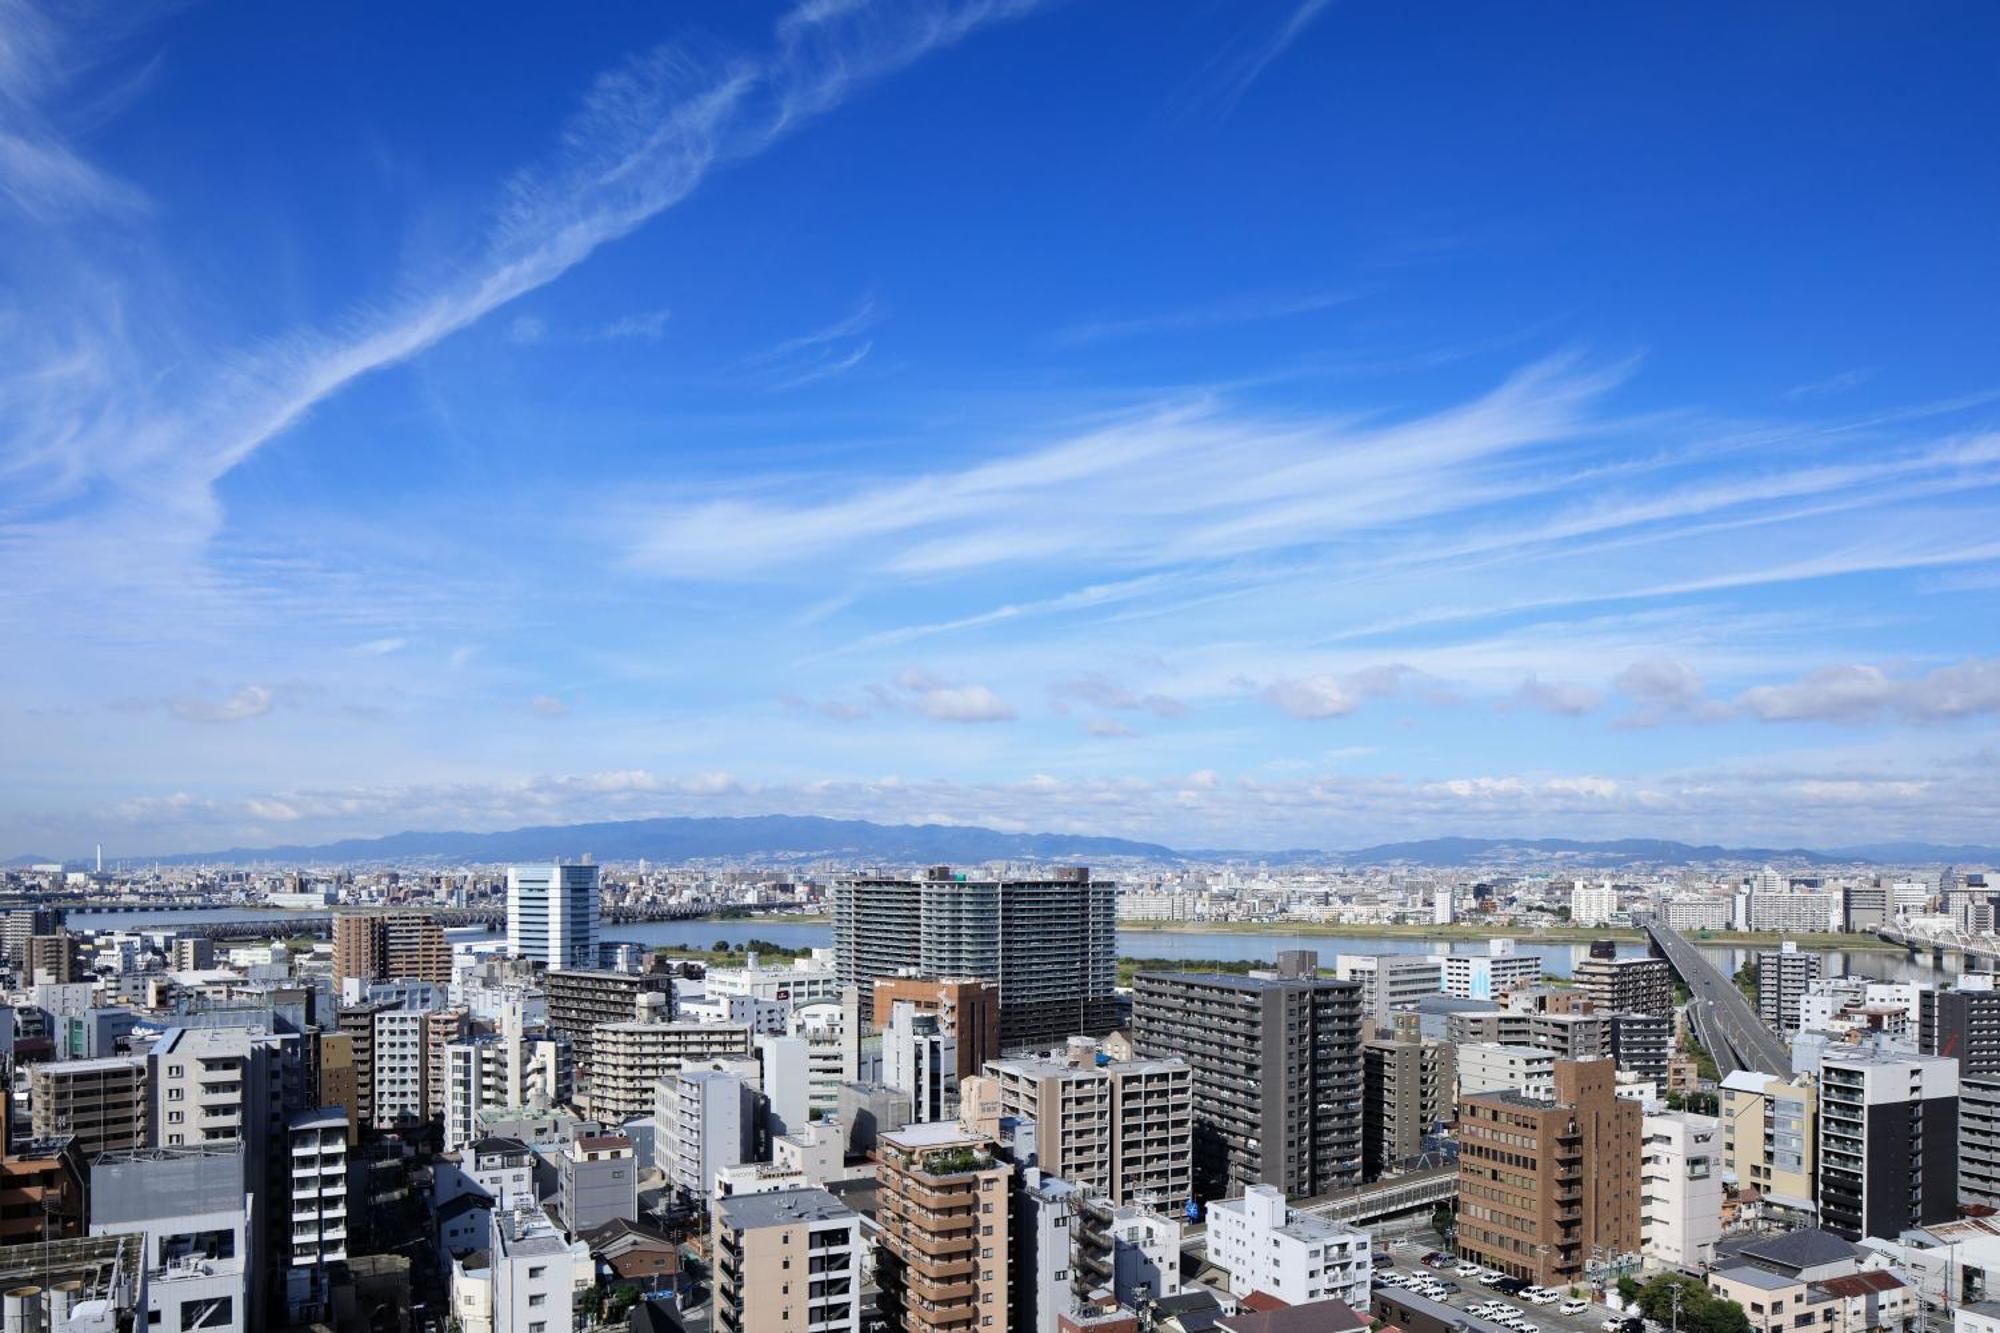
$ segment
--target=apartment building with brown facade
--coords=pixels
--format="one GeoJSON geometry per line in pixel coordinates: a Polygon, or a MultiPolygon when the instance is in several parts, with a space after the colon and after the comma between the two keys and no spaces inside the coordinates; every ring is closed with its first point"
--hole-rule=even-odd
{"type": "Polygon", "coordinates": [[[877,1148],[877,1219],[883,1229],[877,1264],[881,1314],[888,1328],[903,1333],[966,1333],[1007,1328],[1009,1305],[1009,1182],[1013,1168],[995,1158],[990,1141],[952,1122],[914,1124],[880,1136],[877,1148]]]}

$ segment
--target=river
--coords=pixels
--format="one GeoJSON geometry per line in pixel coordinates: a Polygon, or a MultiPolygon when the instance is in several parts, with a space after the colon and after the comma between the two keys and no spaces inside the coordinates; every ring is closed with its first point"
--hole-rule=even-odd
{"type": "MultiPolygon", "coordinates": [[[[1330,936],[1259,932],[1149,930],[1128,926],[1120,929],[1120,956],[1187,960],[1270,961],[1280,949],[1315,949],[1329,968],[1338,953],[1403,954],[1485,951],[1482,941],[1439,941],[1405,937],[1330,936]]],[[[709,948],[721,940],[738,947],[755,938],[792,949],[830,946],[830,924],[761,918],[748,920],[652,922],[605,926],[604,937],[655,946],[709,948]]],[[[1933,981],[1959,971],[1955,955],[1942,969],[1901,952],[1815,950],[1802,938],[1800,948],[1824,955],[1823,976],[1860,974],[1888,981],[1933,981]]],[[[70,913],[71,923],[85,929],[155,928],[181,922],[264,919],[279,915],[267,909],[230,908],[148,913],[70,913]]],[[[1541,954],[1547,974],[1567,978],[1590,947],[1582,943],[1537,943],[1527,936],[1517,937],[1517,950],[1541,954]]],[[[1755,949],[1711,944],[1700,949],[1727,976],[1732,975],[1755,949]]],[[[1642,941],[1619,941],[1619,956],[1641,956],[1648,948],[1642,941]]],[[[480,939],[491,934],[478,928],[451,930],[456,939],[480,939]]]]}

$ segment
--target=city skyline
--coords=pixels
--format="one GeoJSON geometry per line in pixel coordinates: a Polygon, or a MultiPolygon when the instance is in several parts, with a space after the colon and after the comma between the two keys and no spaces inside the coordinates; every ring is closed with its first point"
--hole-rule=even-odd
{"type": "Polygon", "coordinates": [[[1832,846],[1906,838],[1987,843],[2000,813],[2000,429],[1990,332],[1992,176],[1981,171],[1993,14],[1911,15],[1857,7],[1732,13],[1727,43],[1699,15],[1575,12],[1553,26],[1470,8],[1431,32],[1390,11],[1316,1],[1167,11],[1045,2],[598,8],[589,23],[531,11],[470,37],[442,15],[200,9],[99,18],[17,2],[0,4],[0,601],[13,636],[0,680],[0,855],[159,852],[672,814],[800,814],[1118,836],[1182,846],[1351,847],[1426,835],[1677,838],[1696,843],[1832,846]]]}

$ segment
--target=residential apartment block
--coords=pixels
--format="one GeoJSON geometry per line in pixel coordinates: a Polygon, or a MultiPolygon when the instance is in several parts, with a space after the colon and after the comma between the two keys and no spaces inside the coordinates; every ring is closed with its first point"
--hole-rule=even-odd
{"type": "Polygon", "coordinates": [[[1820,1072],[1817,1195],[1821,1227],[1853,1242],[1869,1236],[1896,1237],[1908,1229],[1952,1219],[1957,1213],[1958,1061],[1943,1056],[1905,1055],[1866,1049],[1835,1053],[1831,1048],[1822,1060],[1820,1072]]]}
{"type": "Polygon", "coordinates": [[[1208,1254],[1210,1262],[1230,1272],[1230,1293],[1240,1300],[1260,1291],[1292,1306],[1330,1299],[1342,1300],[1357,1311],[1369,1308],[1372,1267],[1369,1234],[1290,1209],[1282,1192],[1270,1186],[1253,1186],[1240,1198],[1216,1201],[1208,1209],[1208,1254]]]}
{"type": "Polygon", "coordinates": [[[412,911],[362,911],[336,913],[333,922],[334,977],[337,986],[348,980],[422,980],[448,985],[452,978],[452,947],[441,926],[430,915],[412,911]]]}
{"type": "Polygon", "coordinates": [[[39,1063],[29,1067],[32,1134],[37,1139],[71,1136],[84,1160],[92,1160],[101,1153],[127,1151],[147,1145],[150,1115],[145,1055],[39,1063]]]}
{"type": "Polygon", "coordinates": [[[1800,1004],[1806,993],[1822,974],[1822,956],[1817,953],[1799,951],[1794,941],[1785,941],[1780,949],[1758,950],[1755,955],[1757,974],[1757,1006],[1761,1022],[1782,1034],[1796,1031],[1800,1026],[1800,1004]]]}
{"type": "Polygon", "coordinates": [[[824,1189],[808,1188],[735,1195],[717,1202],[711,1222],[715,1260],[715,1322],[722,1333],[858,1333],[862,1327],[861,1294],[866,1269],[861,1217],[824,1189]]]}
{"type": "Polygon", "coordinates": [[[1670,966],[1664,958],[1617,957],[1615,941],[1599,940],[1590,946],[1588,956],[1577,963],[1572,974],[1575,984],[1589,999],[1597,1012],[1609,1015],[1635,1013],[1664,1016],[1673,1014],[1673,986],[1670,966]]]}
{"type": "Polygon", "coordinates": [[[1376,1038],[1364,1043],[1364,1100],[1363,1129],[1364,1179],[1373,1180],[1402,1168],[1422,1154],[1426,1138],[1440,1131],[1456,1114],[1456,1052],[1449,1043],[1413,1038],[1376,1038]]]}
{"type": "Polygon", "coordinates": [[[1720,1125],[1716,1118],[1683,1113],[1645,1115],[1641,1176],[1641,1251],[1652,1264],[1697,1273],[1713,1263],[1721,1230],[1723,1191],[1720,1125]]]}
{"type": "Polygon", "coordinates": [[[883,1230],[876,1261],[880,1312],[889,1329],[902,1333],[967,1333],[1005,1328],[1009,1311],[1011,1166],[996,1160],[989,1141],[950,1122],[909,1125],[880,1135],[877,1148],[877,1220],[883,1230]]]}
{"type": "Polygon", "coordinates": [[[1141,973],[1136,977],[1131,1043],[1141,1058],[1181,1057],[1193,1069],[1195,1136],[1194,1193],[1203,1200],[1238,1194],[1254,1184],[1273,1184],[1290,1197],[1311,1196],[1361,1182],[1362,1171],[1362,1015],[1359,983],[1319,977],[1313,950],[1280,953],[1275,973],[1245,975],[1175,972],[1141,973]]]}
{"type": "Polygon", "coordinates": [[[1740,1187],[1757,1189],[1767,1208],[1806,1220],[1816,1216],[1815,1194],[1817,1173],[1818,1092],[1813,1080],[1803,1075],[1789,1081],[1757,1071],[1737,1071],[1723,1078],[1719,1100],[1724,1174],[1740,1187]]]}
{"type": "Polygon", "coordinates": [[[935,866],[920,879],[860,878],[836,882],[833,895],[835,952],[841,986],[857,988],[866,1021],[879,1022],[872,1007],[877,978],[977,979],[999,986],[1001,1051],[1055,1047],[1074,1034],[1103,1035],[1116,1022],[1116,884],[1091,878],[1088,868],[1075,867],[1038,879],[978,880],[935,866]]]}
{"type": "Polygon", "coordinates": [[[1054,1060],[1004,1060],[988,1062],[984,1074],[994,1085],[1002,1112],[1036,1122],[1041,1170],[1121,1204],[1139,1202],[1171,1207],[1188,1198],[1192,1187],[1193,1073],[1184,1059],[1071,1063],[1054,1060]]]}

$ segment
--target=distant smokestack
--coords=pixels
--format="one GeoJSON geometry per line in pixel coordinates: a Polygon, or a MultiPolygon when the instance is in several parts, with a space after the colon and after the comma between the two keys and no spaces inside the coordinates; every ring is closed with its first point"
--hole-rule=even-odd
{"type": "Polygon", "coordinates": [[[103,871],[103,865],[102,848],[101,843],[97,843],[95,849],[95,865],[96,873],[101,875],[103,871]]]}

